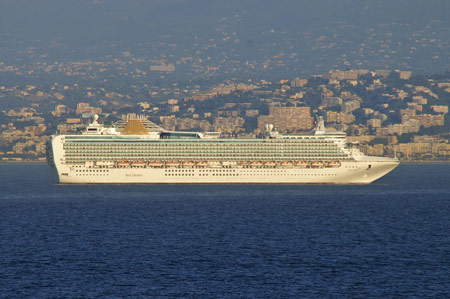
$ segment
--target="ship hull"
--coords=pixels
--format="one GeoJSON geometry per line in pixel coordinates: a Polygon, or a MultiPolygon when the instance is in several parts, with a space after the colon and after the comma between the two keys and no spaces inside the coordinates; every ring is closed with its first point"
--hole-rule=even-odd
{"type": "Polygon", "coordinates": [[[341,166],[336,168],[260,168],[256,169],[250,168],[101,168],[78,166],[55,165],[59,183],[66,184],[368,184],[390,172],[398,165],[397,161],[360,161],[356,162],[343,162],[341,166]]]}

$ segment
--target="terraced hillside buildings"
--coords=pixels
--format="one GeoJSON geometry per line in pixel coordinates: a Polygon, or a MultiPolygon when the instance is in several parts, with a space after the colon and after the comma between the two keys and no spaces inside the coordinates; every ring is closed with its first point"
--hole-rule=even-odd
{"type": "Polygon", "coordinates": [[[311,130],[313,122],[318,115],[324,116],[328,127],[346,131],[353,140],[360,142],[367,153],[378,155],[392,155],[395,151],[400,158],[407,160],[448,160],[450,151],[448,145],[450,126],[448,111],[450,100],[450,75],[412,76],[410,72],[382,70],[378,71],[355,70],[351,71],[330,71],[323,75],[306,78],[294,78],[271,82],[264,80],[229,80],[216,84],[175,84],[163,87],[152,86],[137,81],[130,85],[110,85],[104,82],[88,83],[16,84],[0,84],[0,99],[2,104],[0,112],[0,154],[3,161],[26,159],[33,160],[42,159],[46,139],[57,131],[64,133],[79,130],[93,114],[99,114],[103,122],[112,123],[128,113],[140,113],[169,130],[194,131],[219,131],[225,136],[258,137],[264,130],[266,124],[271,124],[282,133],[293,133],[311,130]]]}

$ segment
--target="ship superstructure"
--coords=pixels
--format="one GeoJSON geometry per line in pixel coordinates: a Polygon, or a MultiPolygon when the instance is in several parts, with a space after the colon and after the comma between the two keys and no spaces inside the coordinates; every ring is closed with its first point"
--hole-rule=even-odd
{"type": "Polygon", "coordinates": [[[131,115],[109,128],[99,124],[97,115],[82,134],[53,136],[48,149],[48,161],[55,168],[60,183],[269,183],[316,183],[359,184],[370,183],[394,169],[399,163],[396,158],[366,156],[353,144],[348,142],[344,132],[327,132],[321,117],[312,135],[283,135],[273,130],[272,126],[268,125],[264,138],[254,139],[220,138],[220,132],[173,132],[165,130],[141,116],[131,115]]]}

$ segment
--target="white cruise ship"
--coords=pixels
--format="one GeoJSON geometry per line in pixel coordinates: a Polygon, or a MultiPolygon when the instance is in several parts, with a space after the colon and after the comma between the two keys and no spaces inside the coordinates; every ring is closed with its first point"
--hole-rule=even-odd
{"type": "Polygon", "coordinates": [[[383,176],[398,166],[399,162],[396,158],[365,156],[355,144],[349,143],[344,132],[326,132],[322,117],[310,135],[283,135],[273,131],[272,125],[267,125],[266,138],[252,139],[220,138],[220,133],[180,132],[167,131],[141,116],[129,115],[126,120],[118,122],[112,127],[108,128],[98,123],[98,116],[95,116],[91,124],[80,134],[53,136],[47,148],[47,158],[50,165],[54,168],[60,183],[126,184],[131,183],[143,184],[184,183],[216,184],[220,183],[233,184],[239,183],[290,184],[315,183],[332,184],[364,184],[369,183],[383,176]]]}

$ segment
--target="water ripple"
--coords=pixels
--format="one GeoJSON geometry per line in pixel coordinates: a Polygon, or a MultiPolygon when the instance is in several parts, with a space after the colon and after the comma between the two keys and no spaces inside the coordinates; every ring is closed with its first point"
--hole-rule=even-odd
{"type": "Polygon", "coordinates": [[[449,297],[448,278],[450,274],[450,207],[449,165],[403,165],[375,184],[361,186],[297,185],[163,185],[120,185],[116,186],[82,185],[53,185],[47,165],[0,165],[0,179],[4,184],[0,191],[0,274],[1,296],[6,298],[31,297],[292,297],[322,298],[331,297],[449,297]]]}

